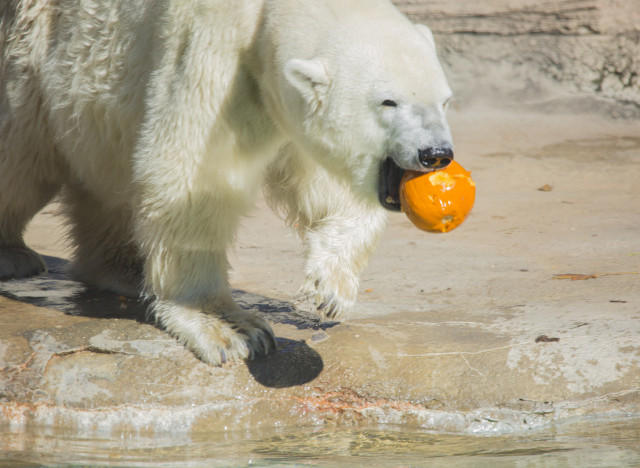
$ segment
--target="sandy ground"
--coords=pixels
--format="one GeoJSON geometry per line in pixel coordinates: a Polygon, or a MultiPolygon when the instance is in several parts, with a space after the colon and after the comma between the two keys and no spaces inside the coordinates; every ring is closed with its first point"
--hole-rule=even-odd
{"type": "MultiPolygon", "coordinates": [[[[348,321],[332,326],[319,326],[299,317],[288,302],[303,280],[300,242],[261,201],[243,224],[232,258],[232,283],[242,304],[260,309],[273,323],[282,349],[274,358],[222,368],[211,368],[197,361],[161,331],[113,312],[106,321],[61,314],[58,298],[75,289],[58,272],[40,281],[3,283],[1,343],[0,418],[11,421],[19,417],[41,423],[55,419],[58,424],[70,424],[95,408],[110,416],[100,423],[118,427],[124,423],[158,429],[157,412],[162,410],[164,424],[179,421],[184,430],[223,425],[232,429],[265,425],[390,423],[442,430],[488,431],[528,427],[576,415],[613,412],[640,413],[640,123],[588,116],[495,111],[485,108],[452,109],[450,119],[456,145],[456,159],[472,173],[477,185],[476,206],[463,226],[448,234],[427,234],[415,229],[402,214],[392,214],[387,232],[362,279],[358,305],[348,321]],[[587,277],[562,278],[565,273],[587,277]]],[[[27,242],[42,254],[65,259],[70,253],[61,241],[65,230],[53,204],[34,219],[27,233],[27,242]]],[[[82,310],[110,306],[98,301],[82,310]]]]}

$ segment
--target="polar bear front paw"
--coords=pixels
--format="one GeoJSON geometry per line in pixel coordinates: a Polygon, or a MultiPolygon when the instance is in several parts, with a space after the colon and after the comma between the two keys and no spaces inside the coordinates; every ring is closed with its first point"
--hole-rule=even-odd
{"type": "Polygon", "coordinates": [[[322,318],[337,320],[344,318],[355,303],[355,299],[357,291],[357,279],[355,287],[349,283],[353,282],[348,280],[341,283],[335,280],[331,281],[323,281],[309,277],[305,283],[294,297],[294,304],[297,309],[317,314],[322,318]]]}
{"type": "Polygon", "coordinates": [[[36,275],[45,272],[47,268],[45,263],[41,256],[31,249],[26,247],[0,247],[0,280],[18,279],[36,275]]]}
{"type": "Polygon", "coordinates": [[[199,309],[187,307],[164,301],[160,301],[155,304],[154,309],[157,320],[169,333],[180,341],[200,359],[207,364],[220,365],[225,363],[254,358],[256,354],[268,355],[276,349],[276,341],[270,325],[263,319],[257,315],[239,308],[222,311],[207,313],[199,309]]]}

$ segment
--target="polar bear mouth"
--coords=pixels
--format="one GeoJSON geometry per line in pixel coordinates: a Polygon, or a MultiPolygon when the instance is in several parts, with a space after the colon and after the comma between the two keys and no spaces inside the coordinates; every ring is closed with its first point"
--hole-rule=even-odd
{"type": "Polygon", "coordinates": [[[402,177],[406,171],[398,166],[389,156],[382,163],[380,169],[379,185],[378,189],[379,199],[383,207],[391,211],[401,211],[400,198],[400,185],[402,177]]]}

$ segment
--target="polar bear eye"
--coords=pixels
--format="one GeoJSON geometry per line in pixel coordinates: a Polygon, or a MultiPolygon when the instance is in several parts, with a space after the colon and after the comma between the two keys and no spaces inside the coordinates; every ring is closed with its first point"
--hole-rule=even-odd
{"type": "Polygon", "coordinates": [[[397,107],[397,105],[398,105],[396,101],[389,99],[387,99],[382,102],[382,106],[389,107],[397,107]]]}

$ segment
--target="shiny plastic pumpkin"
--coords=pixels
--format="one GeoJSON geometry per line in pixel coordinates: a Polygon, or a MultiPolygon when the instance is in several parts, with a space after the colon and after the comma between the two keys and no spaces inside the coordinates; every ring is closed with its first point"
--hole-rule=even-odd
{"type": "Polygon", "coordinates": [[[450,165],[443,170],[427,173],[408,171],[403,175],[400,186],[400,199],[402,210],[415,226],[425,231],[432,232],[447,232],[459,226],[466,218],[474,205],[475,195],[475,184],[470,175],[458,162],[452,161],[450,165]]]}

